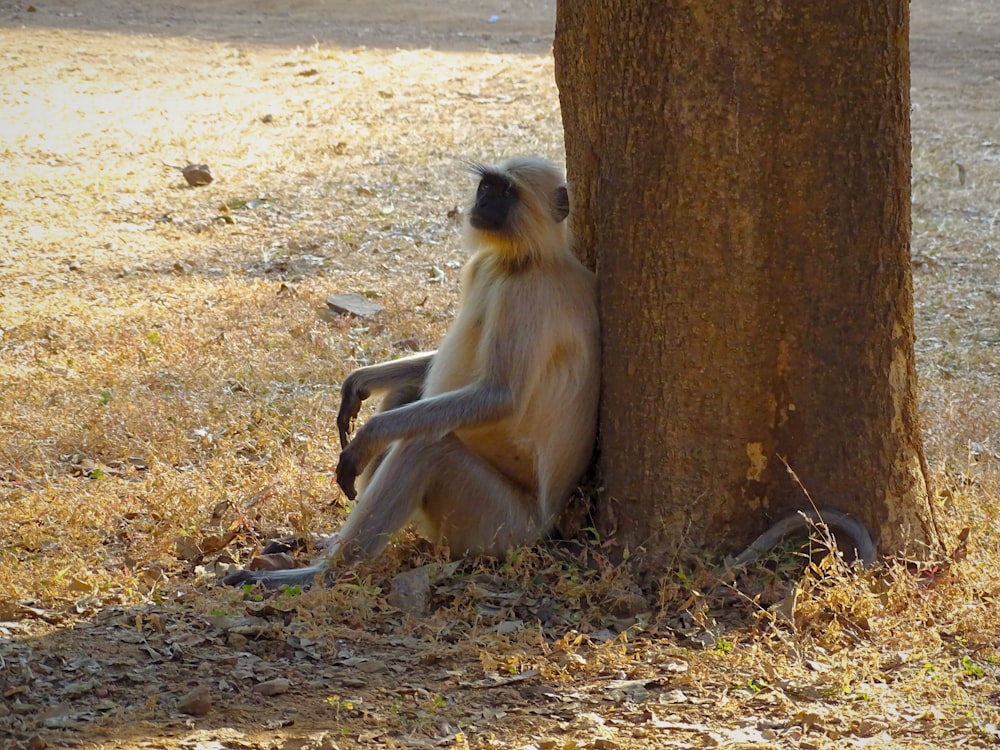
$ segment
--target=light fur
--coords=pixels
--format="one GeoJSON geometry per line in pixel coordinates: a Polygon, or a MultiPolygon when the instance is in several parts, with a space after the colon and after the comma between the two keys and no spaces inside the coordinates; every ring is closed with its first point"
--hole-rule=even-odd
{"type": "Polygon", "coordinates": [[[520,200],[509,213],[507,225],[495,231],[479,231],[467,222],[463,238],[472,255],[463,270],[460,311],[437,351],[357,370],[345,380],[338,425],[344,447],[337,477],[350,497],[357,476],[358,493],[355,507],[321,559],[305,569],[255,573],[241,571],[226,582],[260,581],[268,586],[309,584],[318,574],[379,554],[394,533],[411,523],[432,540],[446,543],[454,556],[479,553],[498,555],[510,548],[535,542],[552,528],[588,463],[595,439],[599,383],[599,337],[595,278],[574,256],[560,206],[565,198],[564,179],[552,165],[541,159],[518,157],[493,167],[475,167],[480,174],[504,175],[513,185],[520,200]],[[366,397],[385,393],[384,406],[348,440],[353,421],[366,397]]]}

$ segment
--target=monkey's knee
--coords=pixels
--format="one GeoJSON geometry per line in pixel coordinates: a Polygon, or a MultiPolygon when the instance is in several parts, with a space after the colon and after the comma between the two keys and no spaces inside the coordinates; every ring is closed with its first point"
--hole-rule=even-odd
{"type": "Polygon", "coordinates": [[[545,531],[538,515],[538,500],[534,494],[516,484],[479,456],[467,450],[459,441],[438,443],[422,454],[423,459],[431,458],[435,467],[418,510],[416,522],[423,535],[436,542],[447,544],[452,555],[479,554],[501,556],[512,548],[536,542],[545,531]]]}

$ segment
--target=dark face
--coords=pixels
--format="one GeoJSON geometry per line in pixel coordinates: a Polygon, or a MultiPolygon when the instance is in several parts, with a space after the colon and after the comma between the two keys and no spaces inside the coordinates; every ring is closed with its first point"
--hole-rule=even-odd
{"type": "Polygon", "coordinates": [[[510,179],[500,174],[488,172],[483,174],[477,190],[475,202],[470,215],[470,223],[473,228],[480,230],[494,232],[501,232],[506,228],[510,212],[518,201],[517,189],[510,179]]]}

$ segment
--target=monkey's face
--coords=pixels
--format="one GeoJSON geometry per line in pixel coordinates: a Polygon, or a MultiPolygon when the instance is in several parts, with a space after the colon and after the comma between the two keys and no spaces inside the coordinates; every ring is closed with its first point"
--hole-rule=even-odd
{"type": "Polygon", "coordinates": [[[491,172],[487,172],[482,175],[476,194],[475,201],[470,213],[469,223],[474,229],[491,234],[503,236],[510,225],[512,216],[519,202],[517,186],[507,176],[491,172]]]}
{"type": "Polygon", "coordinates": [[[498,252],[512,269],[554,253],[558,254],[566,250],[567,232],[562,223],[569,211],[568,197],[564,180],[558,171],[547,161],[531,157],[515,157],[495,166],[471,165],[479,180],[468,220],[468,239],[475,245],[498,252]]]}

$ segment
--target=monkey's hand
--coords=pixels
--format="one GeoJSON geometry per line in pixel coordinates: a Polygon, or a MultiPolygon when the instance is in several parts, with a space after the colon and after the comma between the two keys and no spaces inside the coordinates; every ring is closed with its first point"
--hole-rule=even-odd
{"type": "Polygon", "coordinates": [[[354,372],[353,373],[345,379],[341,389],[341,403],[337,418],[340,441],[342,449],[347,447],[349,440],[349,435],[353,428],[354,422],[364,401],[370,396],[370,391],[360,386],[354,372]]]}
{"type": "Polygon", "coordinates": [[[342,456],[336,470],[336,480],[347,498],[352,502],[356,499],[357,493],[355,486],[355,482],[358,475],[358,471],[354,465],[348,465],[342,456]]]}
{"type": "Polygon", "coordinates": [[[336,479],[337,483],[349,500],[354,501],[357,493],[355,487],[355,482],[360,471],[356,462],[352,456],[348,454],[346,449],[342,453],[336,469],[336,479]]]}
{"type": "Polygon", "coordinates": [[[336,470],[336,481],[348,498],[352,501],[356,498],[355,482],[357,478],[367,465],[373,456],[373,447],[367,436],[370,434],[367,423],[343,449],[336,470]]]}

